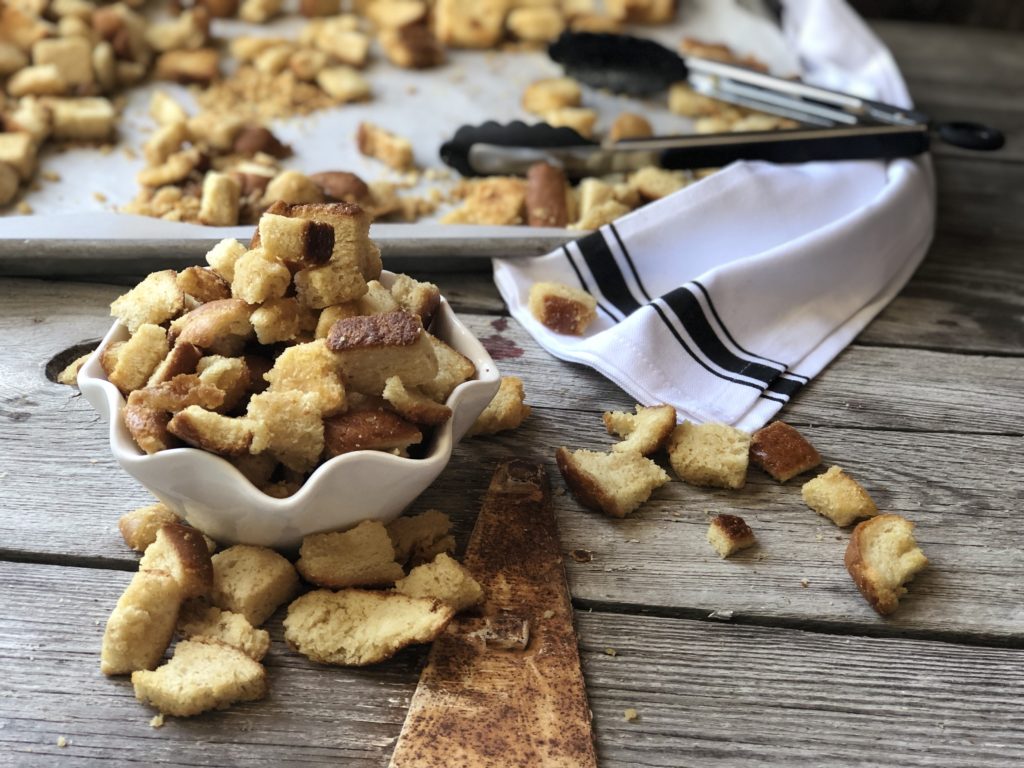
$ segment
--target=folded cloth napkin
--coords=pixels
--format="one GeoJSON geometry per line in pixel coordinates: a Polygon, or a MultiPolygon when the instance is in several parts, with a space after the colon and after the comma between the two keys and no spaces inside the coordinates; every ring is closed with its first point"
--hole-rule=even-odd
{"type": "MultiPolygon", "coordinates": [[[[889,161],[823,162],[797,165],[739,162],[539,259],[494,261],[495,283],[513,315],[552,355],[591,366],[612,380],[642,404],[670,403],[681,417],[697,422],[720,421],[751,431],[768,422],[804,384],[820,372],[902,288],[922,259],[932,238],[934,219],[934,181],[928,158],[889,161]],[[557,334],[535,321],[527,307],[530,286],[541,280],[582,287],[598,300],[598,317],[582,338],[557,334]]],[[[843,0],[791,0],[784,4],[784,33],[798,52],[805,80],[909,107],[910,99],[892,56],[843,0]]]]}

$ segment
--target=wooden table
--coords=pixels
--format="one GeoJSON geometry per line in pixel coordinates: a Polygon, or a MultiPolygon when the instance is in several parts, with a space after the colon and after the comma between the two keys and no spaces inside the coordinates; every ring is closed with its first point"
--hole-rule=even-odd
{"type": "MultiPolygon", "coordinates": [[[[742,492],[707,492],[673,481],[634,517],[612,521],[585,511],[566,493],[555,496],[564,549],[592,551],[590,562],[567,561],[600,760],[604,766],[747,765],[1021,765],[1024,761],[1024,521],[1021,511],[1024,355],[1024,46],[1019,35],[889,23],[877,27],[894,49],[921,107],[937,116],[982,119],[1006,129],[1009,145],[996,157],[939,149],[939,232],[929,257],[901,295],[783,414],[809,436],[829,461],[841,464],[866,483],[881,508],[916,520],[919,543],[932,561],[893,618],[878,618],[857,593],[841,562],[848,535],[802,505],[796,485],[780,486],[756,471],[742,492]],[[760,547],[728,561],[718,560],[704,539],[709,514],[740,513],[759,531],[760,547]],[[624,709],[635,708],[639,719],[627,723],[624,709]]],[[[137,562],[115,531],[118,515],[151,500],[112,460],[99,418],[75,391],[48,380],[70,347],[97,339],[108,326],[107,304],[122,289],[112,285],[13,280],[0,283],[0,616],[0,764],[50,766],[99,762],[175,765],[387,765],[425,654],[417,648],[369,670],[316,667],[283,647],[279,618],[271,623],[270,699],[154,728],[127,681],[103,678],[97,664],[103,624],[137,562]]],[[[524,455],[553,466],[555,448],[605,446],[600,411],[631,407],[631,400],[590,370],[553,360],[506,317],[487,273],[432,275],[476,333],[494,350],[503,373],[523,377],[534,414],[518,432],[466,442],[417,507],[439,506],[453,515],[463,544],[492,469],[501,458],[524,455]]]]}

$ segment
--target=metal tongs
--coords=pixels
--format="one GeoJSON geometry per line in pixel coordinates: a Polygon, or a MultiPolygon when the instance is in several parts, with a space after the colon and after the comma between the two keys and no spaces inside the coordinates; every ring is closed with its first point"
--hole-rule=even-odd
{"type": "Polygon", "coordinates": [[[1005,142],[999,130],[967,122],[934,123],[923,113],[717,61],[680,56],[654,41],[623,35],[566,32],[548,49],[552,60],[562,64],[567,74],[593,87],[636,96],[648,96],[668,88],[673,83],[686,80],[697,92],[712,98],[796,121],[801,127],[780,130],[682,135],[625,140],[606,146],[589,141],[572,129],[514,122],[506,125],[490,122],[477,126],[464,126],[441,148],[441,159],[464,175],[524,174],[533,163],[546,162],[561,167],[569,178],[633,171],[651,165],[675,169],[716,168],[738,159],[771,161],[777,163],[905,157],[927,152],[934,132],[946,143],[973,150],[998,150],[1005,142]]]}

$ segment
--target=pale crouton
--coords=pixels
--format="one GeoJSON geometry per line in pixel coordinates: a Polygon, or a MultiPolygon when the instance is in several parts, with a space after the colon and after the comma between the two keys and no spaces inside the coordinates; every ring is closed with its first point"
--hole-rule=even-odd
{"type": "Polygon", "coordinates": [[[93,356],[91,352],[83,355],[74,360],[65,367],[56,377],[56,382],[69,386],[77,386],[77,376],[82,366],[93,356]]]}
{"type": "Polygon", "coordinates": [[[160,325],[178,316],[185,308],[185,296],[177,284],[177,273],[172,269],[152,273],[136,286],[112,302],[110,314],[120,320],[133,334],[143,324],[160,325]]]}
{"type": "Polygon", "coordinates": [[[419,388],[425,395],[438,402],[445,402],[457,386],[470,379],[476,374],[476,369],[471,360],[433,335],[429,335],[429,339],[434,351],[438,366],[438,373],[432,380],[422,383],[419,388]]]}
{"type": "Polygon", "coordinates": [[[247,248],[242,243],[235,239],[228,238],[221,241],[205,255],[207,263],[225,280],[229,283],[234,279],[234,266],[238,259],[247,252],[247,248]]]}
{"type": "Polygon", "coordinates": [[[189,445],[223,456],[235,456],[247,453],[254,442],[254,427],[246,419],[229,417],[203,408],[197,405],[191,405],[173,416],[166,427],[168,431],[189,445]]]}
{"type": "Polygon", "coordinates": [[[161,126],[183,123],[188,119],[188,115],[180,103],[166,92],[161,90],[155,90],[150,98],[148,111],[151,117],[161,126]]]}
{"type": "Polygon", "coordinates": [[[52,134],[56,139],[84,141],[104,141],[110,139],[114,133],[116,114],[113,104],[107,98],[95,97],[93,98],[53,99],[48,102],[52,117],[52,134]]]}
{"type": "Polygon", "coordinates": [[[261,661],[269,649],[270,642],[269,633],[265,630],[254,628],[242,614],[226,611],[208,604],[202,600],[191,600],[184,604],[179,616],[177,631],[185,639],[200,639],[213,640],[230,646],[240,650],[255,661],[261,661]]]}
{"type": "Polygon", "coordinates": [[[358,267],[365,280],[379,279],[382,267],[379,250],[369,237],[370,216],[357,205],[350,203],[336,202],[330,203],[289,205],[283,211],[284,215],[330,224],[335,229],[335,241],[331,261],[358,267]]]}
{"type": "Polygon", "coordinates": [[[452,606],[457,613],[482,602],[484,596],[482,587],[464,567],[445,553],[441,553],[430,562],[413,568],[408,576],[395,583],[395,591],[413,597],[432,598],[452,606]]]}
{"type": "Polygon", "coordinates": [[[518,428],[531,412],[531,408],[524,403],[525,394],[522,380],[516,376],[501,377],[499,389],[495,396],[467,432],[467,437],[485,434],[495,434],[502,431],[518,428]]]}
{"type": "Polygon", "coordinates": [[[312,309],[319,309],[356,300],[367,292],[366,280],[360,270],[354,265],[332,260],[322,266],[303,269],[295,274],[294,279],[298,300],[312,309]]]}
{"type": "Polygon", "coordinates": [[[687,420],[675,428],[670,438],[668,448],[671,465],[678,476],[687,483],[698,486],[738,489],[745,486],[750,438],[750,434],[724,424],[714,423],[697,425],[687,420]]]}
{"type": "Polygon", "coordinates": [[[395,550],[395,561],[404,564],[411,562],[430,562],[438,553],[454,551],[454,538],[450,535],[451,521],[447,515],[437,509],[431,509],[418,515],[399,517],[387,525],[387,531],[395,550]]]}
{"type": "Polygon", "coordinates": [[[530,311],[536,320],[548,328],[558,333],[576,335],[582,335],[590,324],[596,317],[596,299],[584,290],[553,282],[538,282],[531,286],[528,303],[530,311]]]}
{"type": "Polygon", "coordinates": [[[401,307],[410,313],[419,316],[424,327],[429,327],[431,319],[440,305],[441,297],[440,290],[435,284],[424,281],[420,281],[403,274],[396,275],[391,287],[391,294],[401,307]]]}
{"type": "Polygon", "coordinates": [[[355,302],[358,315],[369,315],[384,314],[403,309],[395,299],[390,291],[377,280],[372,280],[367,283],[367,292],[355,302]]]}
{"type": "Polygon", "coordinates": [[[323,339],[289,347],[276,358],[273,368],[263,377],[270,383],[269,392],[293,391],[311,394],[315,399],[315,406],[325,416],[332,416],[345,408],[345,389],[340,376],[338,364],[333,353],[328,349],[323,339]]]}
{"type": "Polygon", "coordinates": [[[319,586],[337,589],[341,587],[391,585],[404,576],[402,567],[396,562],[394,549],[384,525],[380,522],[367,520],[348,531],[313,534],[304,538],[300,550],[300,557],[296,564],[296,569],[305,580],[319,586]]]}
{"type": "Polygon", "coordinates": [[[20,183],[20,179],[17,171],[11,166],[4,162],[0,162],[0,207],[6,206],[14,200],[17,195],[20,183]]]}
{"type": "Polygon", "coordinates": [[[561,446],[556,453],[557,465],[571,492],[580,503],[589,508],[616,517],[625,517],[649,499],[652,492],[669,481],[669,477],[659,465],[635,452],[601,453],[582,449],[572,452],[561,446]]]}
{"type": "Polygon", "coordinates": [[[138,327],[131,337],[119,349],[114,367],[108,374],[109,381],[125,394],[144,386],[154,371],[169,353],[166,330],[157,325],[147,323],[138,327]]]}
{"type": "Polygon", "coordinates": [[[63,79],[58,68],[52,64],[27,66],[10,76],[7,81],[7,93],[13,97],[60,95],[66,93],[69,87],[68,83],[63,79]]]}
{"type": "Polygon", "coordinates": [[[664,446],[676,424],[676,411],[671,405],[661,405],[646,407],[636,405],[635,414],[623,412],[605,412],[602,418],[609,434],[616,434],[625,439],[611,446],[615,452],[632,451],[648,456],[664,446]]]}
{"type": "Polygon", "coordinates": [[[292,598],[299,588],[299,579],[292,564],[281,555],[268,548],[248,545],[235,545],[213,556],[214,581],[210,601],[219,608],[242,614],[252,626],[257,627],[263,624],[280,605],[292,598]]]}
{"type": "Polygon", "coordinates": [[[438,371],[437,359],[427,333],[423,329],[418,317],[405,312],[393,312],[388,314],[339,320],[332,328],[327,339],[327,347],[337,353],[339,363],[349,387],[364,394],[377,395],[381,393],[388,378],[398,375],[411,387],[434,379],[438,371]]]}
{"type": "Polygon", "coordinates": [[[454,614],[454,608],[436,600],[409,597],[398,593],[384,593],[348,589],[337,592],[318,590],[304,595],[291,604],[284,622],[286,642],[297,652],[319,663],[352,666],[361,666],[384,661],[409,644],[432,642],[444,629],[454,614]]]}
{"type": "Polygon", "coordinates": [[[362,154],[374,158],[399,171],[409,170],[414,164],[413,149],[411,142],[374,124],[366,122],[361,122],[358,128],[356,138],[357,147],[362,154]]]}
{"type": "Polygon", "coordinates": [[[434,401],[422,393],[415,387],[410,388],[405,386],[399,376],[392,376],[386,380],[382,395],[391,405],[400,416],[414,423],[435,426],[445,423],[452,416],[452,411],[448,406],[434,401]]]}
{"type": "Polygon", "coordinates": [[[181,183],[197,169],[202,159],[201,151],[195,147],[194,147],[171,154],[161,165],[144,168],[135,175],[140,186],[155,188],[181,183]]]}
{"type": "Polygon", "coordinates": [[[525,42],[541,43],[553,41],[565,30],[565,20],[559,8],[548,6],[514,7],[509,13],[506,22],[507,29],[518,39],[525,42]]]}
{"type": "Polygon", "coordinates": [[[618,200],[611,199],[586,209],[579,219],[567,228],[577,230],[596,230],[615,221],[619,218],[630,212],[631,208],[618,200]]]}
{"type": "Polygon", "coordinates": [[[252,383],[252,373],[247,365],[246,360],[242,358],[211,355],[201,359],[196,367],[197,374],[202,382],[216,387],[224,393],[224,398],[220,407],[213,409],[225,413],[232,412],[245,396],[252,383]]]}
{"type": "Polygon", "coordinates": [[[259,229],[260,245],[268,255],[287,264],[302,267],[318,266],[330,260],[334,249],[334,228],[328,224],[305,219],[265,213],[259,220],[259,229]]]}
{"type": "Polygon", "coordinates": [[[29,65],[29,58],[20,48],[12,43],[0,40],[0,77],[6,77],[29,65]]]}
{"type": "Polygon", "coordinates": [[[166,80],[184,84],[208,85],[219,77],[219,51],[212,48],[201,48],[194,50],[176,50],[164,52],[157,57],[153,70],[153,77],[157,80],[166,80]]]}
{"type": "Polygon", "coordinates": [[[359,450],[380,450],[404,454],[411,445],[422,443],[423,433],[413,424],[407,421],[392,411],[384,408],[361,408],[323,420],[325,452],[328,458],[359,450]]]}
{"type": "Polygon", "coordinates": [[[283,0],[241,0],[238,13],[238,17],[244,21],[252,23],[261,24],[269,21],[280,14],[283,4],[283,0]]]}
{"type": "Polygon", "coordinates": [[[821,457],[818,452],[796,429],[782,421],[776,421],[753,433],[750,448],[750,461],[773,477],[777,481],[783,483],[796,476],[817,467],[821,462],[821,457]]]}
{"type": "Polygon", "coordinates": [[[128,587],[120,597],[106,624],[101,646],[101,671],[107,675],[119,675],[156,667],[162,657],[172,638],[182,599],[181,589],[177,581],[167,573],[152,571],[139,571],[133,577],[128,587]]]}
{"type": "Polygon", "coordinates": [[[34,65],[51,65],[55,66],[64,82],[70,86],[89,85],[93,83],[93,73],[91,57],[92,47],[89,40],[81,37],[39,39],[32,47],[32,57],[34,65]]]}
{"type": "Polygon", "coordinates": [[[590,139],[593,135],[598,116],[596,110],[580,107],[564,107],[543,113],[544,122],[554,127],[565,127],[570,128],[586,139],[590,139]]]}
{"type": "Polygon", "coordinates": [[[685,187],[688,181],[682,171],[673,171],[651,166],[647,166],[630,175],[628,183],[633,188],[637,190],[643,200],[651,201],[663,198],[685,187]]]}
{"type": "Polygon", "coordinates": [[[653,128],[648,120],[640,115],[628,112],[623,112],[616,117],[608,132],[607,141],[613,144],[623,140],[648,138],[653,135],[653,128]]]}
{"type": "Polygon", "coordinates": [[[727,514],[722,514],[713,518],[709,526],[707,537],[708,541],[723,559],[741,550],[753,546],[756,542],[756,538],[749,526],[741,517],[727,514]]]}
{"type": "Polygon", "coordinates": [[[250,319],[259,343],[265,345],[294,340],[304,332],[315,326],[317,319],[315,311],[301,304],[293,296],[279,299],[268,299],[252,313],[250,319]]]}
{"type": "Polygon", "coordinates": [[[139,552],[144,552],[156,539],[157,532],[164,524],[181,523],[181,518],[168,507],[162,503],[158,502],[129,512],[122,515],[118,522],[118,528],[126,544],[131,548],[139,552]]]}
{"type": "Polygon", "coordinates": [[[927,566],[928,560],[916,543],[912,532],[914,524],[899,515],[883,514],[861,523],[854,529],[845,554],[845,564],[856,585],[869,604],[881,615],[889,614],[896,610],[901,596],[908,591],[903,585],[927,566]]]}
{"type": "Polygon", "coordinates": [[[574,79],[567,77],[558,77],[539,80],[530,84],[523,93],[522,105],[525,110],[536,115],[543,115],[558,109],[580,106],[582,99],[582,93],[579,83],[574,79]]]}
{"type": "Polygon", "coordinates": [[[281,201],[287,204],[318,203],[323,201],[323,195],[319,187],[306,175],[294,170],[286,170],[275,176],[267,185],[264,196],[264,202],[269,203],[281,201]]]}
{"type": "Polygon", "coordinates": [[[158,708],[162,714],[183,717],[190,717],[212,709],[223,709],[236,702],[260,700],[267,695],[266,673],[263,666],[236,648],[217,642],[196,639],[178,642],[171,661],[153,671],[139,671],[132,674],[132,682],[137,700],[158,708]]]}
{"type": "Polygon", "coordinates": [[[234,273],[231,285],[233,296],[250,304],[259,304],[269,299],[282,298],[290,286],[292,276],[290,270],[280,260],[273,257],[262,248],[257,248],[247,252],[234,263],[234,273]]]}
{"type": "Polygon", "coordinates": [[[324,448],[324,426],[318,396],[292,390],[280,392],[267,392],[251,397],[246,414],[252,429],[251,453],[269,452],[287,467],[296,471],[308,471],[316,466],[324,448]]]}
{"type": "Polygon", "coordinates": [[[329,334],[331,327],[339,320],[357,316],[360,314],[358,301],[352,301],[323,308],[318,318],[314,335],[316,339],[325,339],[329,334]]]}
{"type": "Polygon", "coordinates": [[[315,77],[317,85],[330,97],[341,103],[357,102],[369,99],[371,92],[370,83],[355,69],[348,66],[335,66],[325,67],[318,72],[315,77]]]}
{"type": "Polygon", "coordinates": [[[472,181],[463,205],[446,214],[442,219],[442,223],[461,224],[493,225],[497,226],[523,224],[525,209],[526,182],[522,179],[513,177],[489,177],[472,181]]]}
{"type": "Polygon", "coordinates": [[[816,512],[828,518],[838,526],[843,527],[850,525],[859,518],[870,517],[878,514],[878,508],[865,489],[838,466],[832,466],[827,471],[804,484],[801,492],[805,503],[816,512]]]}
{"type": "Polygon", "coordinates": [[[228,174],[210,171],[205,175],[202,187],[199,215],[200,223],[212,226],[233,226],[238,225],[241,190],[239,182],[228,174]]]}
{"type": "Polygon", "coordinates": [[[697,92],[688,84],[684,82],[673,83],[669,90],[668,103],[670,111],[683,116],[693,118],[713,116],[718,115],[726,105],[722,102],[697,92]]]}
{"type": "Polygon", "coordinates": [[[130,404],[143,404],[158,410],[176,413],[192,406],[198,406],[209,409],[216,409],[222,405],[225,393],[216,387],[204,382],[195,374],[179,374],[171,379],[157,384],[150,384],[134,391],[127,397],[130,404]]]}
{"type": "Polygon", "coordinates": [[[434,30],[441,43],[448,47],[461,48],[481,49],[494,47],[501,39],[508,6],[507,0],[438,0],[434,5],[434,30]]]}
{"type": "Polygon", "coordinates": [[[177,523],[166,523],[157,529],[154,541],[145,551],[139,563],[139,571],[154,571],[170,575],[179,585],[182,600],[208,595],[213,585],[213,570],[208,546],[202,533],[196,529],[177,523]]]}

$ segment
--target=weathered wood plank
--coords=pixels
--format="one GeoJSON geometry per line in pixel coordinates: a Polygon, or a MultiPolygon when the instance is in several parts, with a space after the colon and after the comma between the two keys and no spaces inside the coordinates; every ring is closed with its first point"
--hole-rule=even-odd
{"type": "MultiPolygon", "coordinates": [[[[751,765],[936,765],[1015,766],[1024,758],[1024,658],[1016,651],[919,641],[849,637],[675,619],[576,612],[576,622],[602,766],[751,765]],[[639,718],[627,723],[624,709],[635,708],[639,718]]],[[[385,766],[402,722],[423,656],[421,649],[360,671],[317,666],[285,649],[278,620],[271,621],[272,651],[268,658],[271,692],[269,699],[189,719],[169,718],[159,731],[148,724],[153,711],[134,700],[129,682],[104,678],[97,669],[103,623],[130,575],[106,570],[0,563],[5,599],[0,607],[0,673],[6,683],[0,701],[0,753],[15,766],[92,765],[102,761],[160,766],[321,765],[385,766]],[[69,744],[58,748],[59,735],[69,744]]]]}

